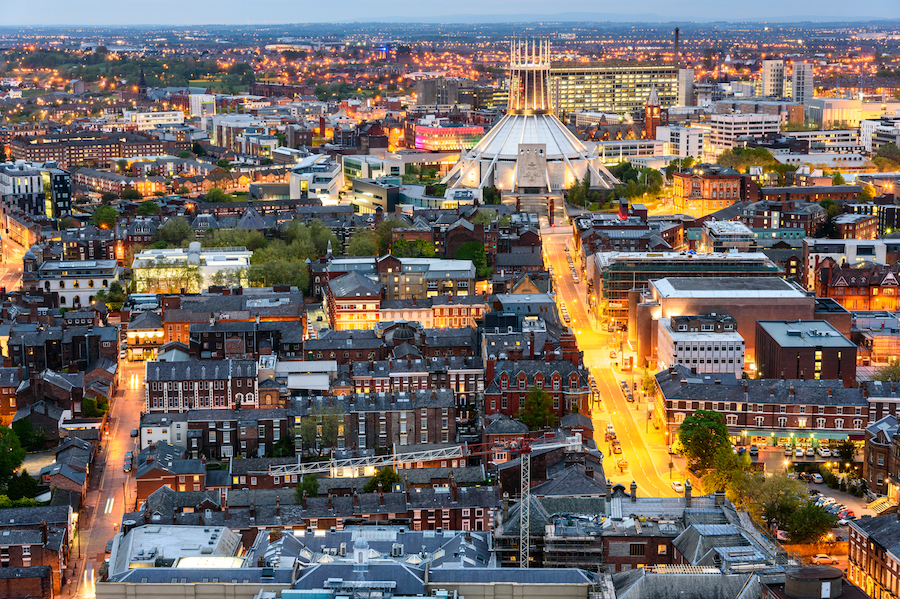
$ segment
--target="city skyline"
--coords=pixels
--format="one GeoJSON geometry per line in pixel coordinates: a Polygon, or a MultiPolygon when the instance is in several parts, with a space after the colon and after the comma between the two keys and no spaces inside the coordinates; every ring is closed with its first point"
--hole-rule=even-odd
{"type": "Polygon", "coordinates": [[[221,2],[196,2],[187,6],[173,0],[164,0],[154,3],[155,10],[149,13],[136,4],[133,10],[122,10],[123,4],[100,0],[78,5],[60,0],[51,0],[44,5],[47,10],[37,13],[24,5],[6,7],[5,16],[6,26],[28,26],[193,25],[212,24],[235,25],[266,25],[300,23],[414,22],[433,23],[470,23],[563,22],[665,23],[684,22],[823,22],[842,21],[858,23],[897,16],[888,3],[866,7],[866,14],[859,14],[858,7],[836,0],[794,2],[786,15],[783,3],[769,0],[743,6],[704,0],[693,3],[688,11],[659,0],[641,0],[630,4],[627,12],[584,10],[580,3],[555,4],[558,10],[548,11],[545,3],[534,0],[515,2],[508,0],[492,4],[487,12],[480,3],[470,1],[453,4],[452,11],[438,5],[426,7],[408,0],[397,0],[374,8],[371,4],[352,0],[338,13],[326,5],[317,4],[298,10],[295,5],[277,0],[264,17],[253,6],[228,0],[221,2]],[[52,15],[52,22],[48,24],[47,15],[52,15]]]}

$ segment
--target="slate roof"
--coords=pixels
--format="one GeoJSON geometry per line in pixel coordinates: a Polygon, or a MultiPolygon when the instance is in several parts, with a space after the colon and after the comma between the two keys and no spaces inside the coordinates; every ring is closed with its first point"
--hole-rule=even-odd
{"type": "Polygon", "coordinates": [[[686,400],[785,404],[846,405],[866,406],[868,402],[860,388],[844,388],[840,380],[813,380],[751,379],[742,381],[738,384],[725,384],[727,379],[722,379],[722,384],[715,384],[713,380],[695,375],[682,365],[675,365],[675,376],[671,376],[668,369],[655,374],[656,381],[666,400],[686,400]],[[681,384],[681,379],[686,379],[686,385],[681,384]],[[833,394],[828,394],[829,388],[833,394]]]}
{"type": "Polygon", "coordinates": [[[351,271],[344,275],[329,281],[329,287],[333,296],[338,298],[355,297],[380,297],[382,286],[361,275],[355,271],[351,271]]]}
{"type": "Polygon", "coordinates": [[[543,483],[532,487],[531,493],[540,496],[567,496],[571,497],[586,496],[595,496],[605,493],[605,484],[604,479],[598,480],[589,477],[581,473],[578,467],[570,466],[543,483]]]}
{"type": "Polygon", "coordinates": [[[863,533],[866,537],[882,546],[885,550],[893,554],[895,558],[900,557],[900,521],[896,514],[889,514],[870,518],[855,520],[851,521],[850,526],[858,531],[863,533]]]}
{"type": "Polygon", "coordinates": [[[560,427],[565,428],[575,428],[575,427],[593,431],[593,424],[591,419],[584,414],[576,413],[569,413],[560,420],[560,427]]]}
{"type": "Polygon", "coordinates": [[[18,408],[13,419],[14,422],[23,418],[28,418],[32,413],[45,415],[46,417],[55,421],[61,421],[64,410],[51,403],[44,400],[40,400],[32,405],[18,408]]]}
{"type": "Polygon", "coordinates": [[[60,506],[47,506],[12,508],[0,509],[0,529],[13,528],[20,526],[39,526],[43,520],[50,524],[69,526],[69,514],[70,510],[68,505],[62,505],[60,506]]]}
{"type": "Polygon", "coordinates": [[[484,428],[484,434],[488,435],[497,434],[520,434],[525,435],[529,430],[527,426],[519,421],[515,420],[504,414],[498,412],[488,416],[489,423],[484,428]]]}
{"type": "Polygon", "coordinates": [[[128,331],[143,331],[150,330],[155,331],[163,329],[162,319],[157,313],[148,310],[141,313],[133,320],[128,325],[128,331]]]}
{"type": "Polygon", "coordinates": [[[890,445],[894,436],[898,431],[898,421],[896,416],[890,414],[871,424],[866,428],[866,432],[872,436],[871,441],[883,445],[890,445]]]}
{"type": "Polygon", "coordinates": [[[751,573],[726,575],[720,573],[698,574],[669,574],[649,573],[642,568],[613,574],[612,579],[617,599],[641,599],[649,597],[656,599],[735,599],[751,576],[751,573]]]}
{"type": "Polygon", "coordinates": [[[257,374],[257,363],[252,360],[240,360],[227,359],[223,360],[192,360],[181,362],[146,362],[145,381],[174,381],[193,380],[200,381],[222,379],[238,376],[256,378],[257,374]]]}

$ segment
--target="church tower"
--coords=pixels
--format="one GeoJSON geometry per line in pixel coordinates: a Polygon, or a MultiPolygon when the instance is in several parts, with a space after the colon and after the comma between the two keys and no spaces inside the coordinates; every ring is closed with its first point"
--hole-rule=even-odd
{"type": "Polygon", "coordinates": [[[652,85],[649,98],[645,106],[644,125],[644,134],[646,139],[655,139],[657,129],[661,124],[661,109],[655,85],[652,85]]]}
{"type": "Polygon", "coordinates": [[[140,98],[146,98],[147,94],[147,85],[146,81],[143,67],[141,67],[140,78],[138,84],[138,94],[140,98]]]}

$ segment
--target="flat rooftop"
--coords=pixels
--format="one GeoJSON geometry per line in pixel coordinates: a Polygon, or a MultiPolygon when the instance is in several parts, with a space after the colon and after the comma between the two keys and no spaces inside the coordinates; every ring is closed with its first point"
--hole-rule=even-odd
{"type": "Polygon", "coordinates": [[[808,321],[758,321],[756,325],[765,331],[782,347],[838,347],[855,348],[856,346],[827,321],[821,320],[812,320],[808,321]]]}
{"type": "Polygon", "coordinates": [[[720,298],[731,297],[741,299],[765,298],[778,299],[799,299],[809,297],[802,289],[781,278],[773,277],[671,277],[649,281],[657,298],[720,298]]]}

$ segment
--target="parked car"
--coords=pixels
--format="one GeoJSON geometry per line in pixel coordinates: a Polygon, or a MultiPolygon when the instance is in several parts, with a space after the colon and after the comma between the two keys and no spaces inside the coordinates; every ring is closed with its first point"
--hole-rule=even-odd
{"type": "Polygon", "coordinates": [[[759,450],[758,446],[754,444],[750,446],[750,448],[749,452],[751,456],[758,456],[759,452],[759,450]]]}
{"type": "Polygon", "coordinates": [[[812,447],[808,447],[810,448],[807,448],[805,453],[807,457],[815,457],[815,451],[812,447]]]}
{"type": "Polygon", "coordinates": [[[108,556],[110,554],[113,546],[114,540],[110,539],[107,544],[106,547],[105,552],[108,556]]]}
{"type": "Polygon", "coordinates": [[[620,444],[619,446],[618,444],[613,446],[613,453],[616,454],[622,454],[622,450],[620,444]]]}
{"type": "MultiPolygon", "coordinates": [[[[808,481],[811,479],[811,475],[809,473],[805,472],[800,472],[799,475],[799,479],[802,481],[808,481]]],[[[815,492],[814,490],[810,490],[811,495],[812,494],[816,493],[815,492]]]]}
{"type": "Polygon", "coordinates": [[[839,512],[838,516],[841,518],[846,518],[849,516],[854,516],[855,518],[855,513],[852,509],[847,509],[840,512],[839,512]]]}
{"type": "MultiPolygon", "coordinates": [[[[614,351],[610,351],[609,355],[610,359],[614,359],[617,358],[617,352],[613,350],[614,351]]],[[[623,384],[626,384],[628,383],[624,383],[624,381],[623,380],[623,384]]]]}
{"type": "Polygon", "coordinates": [[[818,450],[818,455],[821,457],[831,457],[831,453],[830,449],[821,447],[818,450]]]}
{"type": "Polygon", "coordinates": [[[787,457],[789,457],[792,455],[792,451],[790,447],[786,447],[784,451],[784,455],[787,457]]]}
{"type": "Polygon", "coordinates": [[[803,448],[796,448],[795,453],[795,457],[799,457],[800,458],[804,457],[804,452],[803,448]]]}
{"type": "Polygon", "coordinates": [[[824,483],[824,479],[821,474],[815,472],[812,476],[812,482],[816,484],[822,484],[824,483]]]}
{"type": "Polygon", "coordinates": [[[619,458],[617,461],[617,466],[622,470],[627,469],[628,465],[627,459],[623,458],[619,458]]]}
{"type": "Polygon", "coordinates": [[[836,557],[825,554],[817,554],[812,557],[812,563],[817,565],[826,564],[837,564],[840,562],[836,557]]]}
{"type": "Polygon", "coordinates": [[[138,437],[139,433],[138,429],[132,429],[130,435],[133,439],[134,438],[138,437]]]}
{"type": "Polygon", "coordinates": [[[679,493],[683,493],[684,491],[684,486],[681,481],[672,481],[671,485],[673,490],[679,493]]]}

